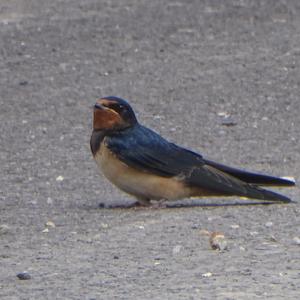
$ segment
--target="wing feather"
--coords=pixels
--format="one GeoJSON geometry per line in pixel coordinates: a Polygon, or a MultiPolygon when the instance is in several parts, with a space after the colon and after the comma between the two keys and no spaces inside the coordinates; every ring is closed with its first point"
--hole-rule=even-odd
{"type": "Polygon", "coordinates": [[[109,137],[106,141],[108,148],[116,154],[120,160],[130,166],[146,172],[153,173],[160,176],[167,177],[180,176],[187,184],[204,188],[221,193],[230,194],[244,194],[246,190],[243,182],[210,166],[206,165],[201,155],[187,149],[178,146],[169,142],[148,128],[139,125],[133,129],[109,137]]]}
{"type": "Polygon", "coordinates": [[[267,200],[289,202],[289,198],[273,192],[262,189],[242,179],[246,176],[246,172],[239,178],[234,176],[237,172],[231,168],[204,160],[201,155],[187,149],[178,146],[169,142],[153,131],[140,125],[134,127],[106,137],[104,141],[109,149],[122,161],[126,164],[139,170],[164,177],[178,177],[179,180],[183,180],[186,185],[208,190],[219,195],[234,195],[267,200]],[[229,172],[225,171],[229,168],[229,172]]]}

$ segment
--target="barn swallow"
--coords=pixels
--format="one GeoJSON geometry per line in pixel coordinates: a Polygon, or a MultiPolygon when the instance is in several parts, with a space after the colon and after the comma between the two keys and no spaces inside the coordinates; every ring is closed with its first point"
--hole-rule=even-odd
{"type": "Polygon", "coordinates": [[[90,144],[92,153],[99,167],[107,178],[120,189],[135,197],[141,205],[150,205],[150,200],[178,200],[183,198],[217,196],[235,196],[277,202],[291,202],[289,198],[280,194],[262,188],[259,186],[295,186],[294,179],[283,178],[254,173],[227,166],[205,159],[202,155],[174,144],[168,141],[155,132],[139,124],[132,108],[125,100],[113,96],[109,96],[98,100],[94,106],[93,129],[90,144]]]}

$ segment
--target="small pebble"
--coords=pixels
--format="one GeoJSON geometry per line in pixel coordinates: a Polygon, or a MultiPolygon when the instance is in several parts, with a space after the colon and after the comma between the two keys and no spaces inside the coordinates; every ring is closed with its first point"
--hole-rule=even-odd
{"type": "Polygon", "coordinates": [[[238,224],[234,224],[230,226],[232,229],[238,229],[240,226],[238,224]]]}
{"type": "Polygon", "coordinates": [[[25,272],[18,273],[17,276],[20,280],[27,280],[31,279],[31,276],[28,272],[24,271],[25,272]]]}
{"type": "Polygon", "coordinates": [[[273,223],[272,222],[269,222],[265,223],[265,226],[268,227],[272,227],[273,225],[273,223]]]}
{"type": "Polygon", "coordinates": [[[223,112],[218,112],[217,114],[218,116],[228,118],[230,116],[227,112],[221,111],[223,112]]]}
{"type": "Polygon", "coordinates": [[[294,236],[293,241],[296,245],[300,245],[300,238],[299,237],[295,237],[294,236]]]}
{"type": "Polygon", "coordinates": [[[60,182],[64,180],[64,177],[60,175],[60,177],[59,175],[56,179],[57,182],[60,182]]]}
{"type": "Polygon", "coordinates": [[[213,232],[211,235],[209,240],[211,248],[214,250],[218,250],[222,251],[227,250],[227,242],[223,233],[217,232],[213,232]]]}
{"type": "Polygon", "coordinates": [[[48,221],[48,223],[47,221],[45,225],[48,227],[55,228],[56,226],[54,222],[50,221],[48,221]]]}
{"type": "Polygon", "coordinates": [[[204,273],[200,276],[207,278],[212,276],[213,274],[210,272],[206,273],[204,273]]]}
{"type": "Polygon", "coordinates": [[[226,117],[222,119],[222,123],[220,123],[224,126],[236,126],[237,124],[237,122],[232,118],[228,116],[229,117],[226,117]]]}
{"type": "Polygon", "coordinates": [[[41,232],[46,233],[50,232],[49,231],[49,230],[50,229],[46,228],[41,232]]]}
{"type": "Polygon", "coordinates": [[[1,224],[0,227],[0,235],[3,235],[8,233],[10,229],[8,225],[4,224],[1,224]]]}

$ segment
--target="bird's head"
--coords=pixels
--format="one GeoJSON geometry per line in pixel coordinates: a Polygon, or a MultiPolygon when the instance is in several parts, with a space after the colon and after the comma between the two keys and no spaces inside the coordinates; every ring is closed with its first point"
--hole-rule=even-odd
{"type": "Polygon", "coordinates": [[[107,130],[111,131],[116,130],[122,130],[134,126],[137,122],[135,115],[130,105],[124,100],[120,98],[112,96],[108,96],[110,97],[105,97],[100,99],[96,102],[94,106],[94,110],[93,129],[96,130],[107,130]]]}

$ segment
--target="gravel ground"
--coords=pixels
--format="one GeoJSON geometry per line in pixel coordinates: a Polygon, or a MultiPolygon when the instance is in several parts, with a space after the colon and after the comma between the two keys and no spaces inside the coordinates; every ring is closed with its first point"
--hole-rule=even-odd
{"type": "Polygon", "coordinates": [[[117,190],[99,174],[89,149],[92,113],[91,107],[99,96],[116,95],[130,100],[140,121],[175,142],[200,152],[216,161],[276,175],[300,177],[300,115],[300,5],[298,0],[264,1],[236,0],[227,1],[93,0],[1,0],[0,5],[0,108],[1,128],[0,162],[1,166],[0,217],[0,299],[265,299],[299,299],[300,273],[300,204],[298,188],[281,190],[296,202],[286,205],[250,205],[239,199],[208,199],[182,202],[183,206],[163,209],[126,209],[132,199],[117,190]],[[210,249],[209,236],[214,230],[224,234],[228,247],[222,251],[210,249]],[[25,271],[32,277],[28,280],[20,280],[16,275],[25,271]]]}

